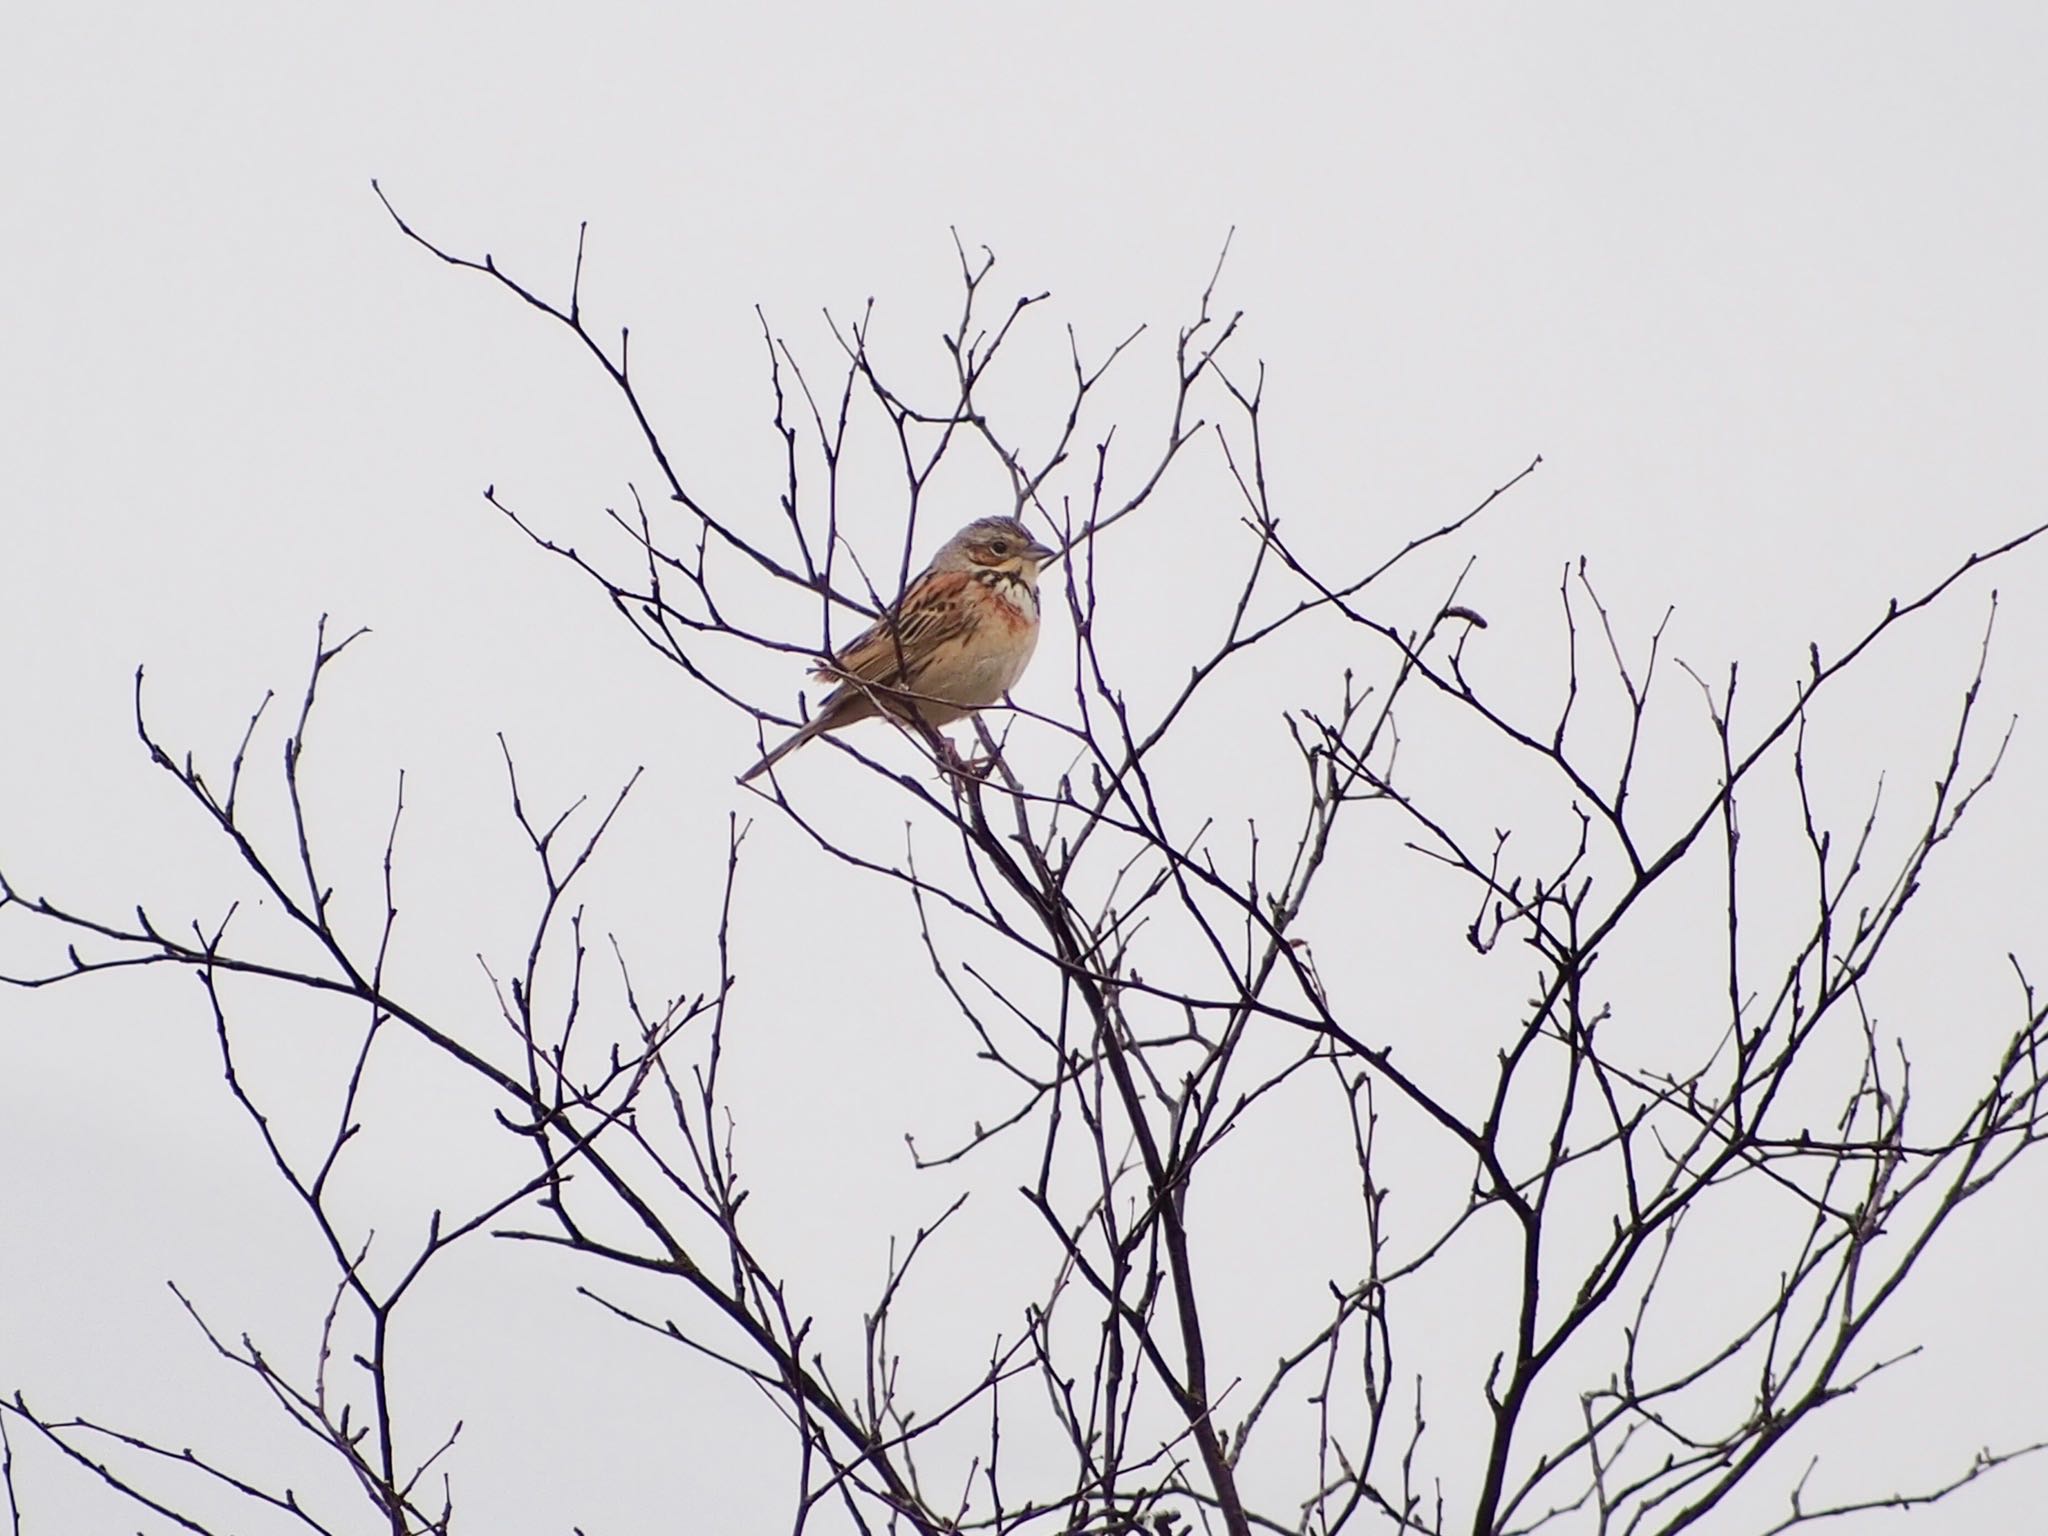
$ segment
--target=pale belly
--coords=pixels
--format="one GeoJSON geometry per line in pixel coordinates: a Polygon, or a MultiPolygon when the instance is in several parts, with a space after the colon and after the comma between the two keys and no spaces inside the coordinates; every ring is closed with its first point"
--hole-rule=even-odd
{"type": "Polygon", "coordinates": [[[1031,617],[1018,611],[1015,622],[987,636],[990,643],[963,649],[930,667],[919,679],[919,691],[933,700],[954,706],[943,721],[937,718],[942,710],[928,707],[926,712],[935,724],[959,718],[960,714],[994,704],[1020,680],[1034,653],[1038,627],[1031,617]]]}

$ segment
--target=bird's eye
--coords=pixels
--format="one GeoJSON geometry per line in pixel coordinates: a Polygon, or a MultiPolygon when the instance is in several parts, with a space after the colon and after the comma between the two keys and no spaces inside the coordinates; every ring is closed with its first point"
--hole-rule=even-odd
{"type": "Polygon", "coordinates": [[[1001,538],[991,539],[988,547],[991,553],[999,558],[1006,556],[1009,552],[1009,545],[1007,541],[1001,538]]]}

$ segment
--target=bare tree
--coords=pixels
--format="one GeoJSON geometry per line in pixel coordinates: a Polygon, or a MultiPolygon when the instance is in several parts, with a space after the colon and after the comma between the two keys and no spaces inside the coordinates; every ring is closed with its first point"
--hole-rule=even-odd
{"type": "MultiPolygon", "coordinates": [[[[1879,1024],[1882,958],[2006,749],[1978,720],[1995,594],[1928,795],[1844,812],[1812,788],[1818,700],[2046,528],[1971,557],[1808,662],[1784,696],[1667,662],[1663,633],[1627,635],[1582,563],[1562,576],[1555,699],[1539,705],[1483,680],[1487,626],[1462,589],[1487,518],[1540,462],[1361,569],[1331,569],[1281,517],[1262,444],[1262,383],[1211,280],[1172,345],[1160,428],[1140,447],[1102,418],[1103,384],[1139,337],[1090,350],[1074,337],[1052,430],[1017,435],[986,404],[992,372],[1045,296],[991,306],[992,256],[962,247],[947,389],[917,398],[876,358],[874,313],[835,324],[829,370],[761,324],[784,468],[779,515],[711,504],[686,482],[637,385],[628,346],[586,326],[580,248],[565,299],[435,243],[391,211],[399,231],[440,260],[511,295],[578,340],[641,432],[659,489],[570,543],[490,491],[508,523],[571,571],[678,674],[690,707],[788,725],[788,706],[750,691],[756,656],[825,657],[910,574],[937,471],[964,459],[998,467],[1015,512],[1061,549],[1056,581],[1070,627],[1059,707],[985,712],[974,767],[916,722],[828,739],[901,808],[899,826],[849,833],[769,778],[745,815],[783,817],[904,910],[904,933],[958,1018],[958,1051],[1006,1084],[1008,1112],[939,1146],[944,1126],[909,1127],[917,1166],[977,1169],[1040,1245],[1035,1295],[959,1390],[917,1394],[895,1345],[911,1272],[947,1243],[956,1202],[898,1244],[850,1359],[819,1345],[802,1281],[752,1242],[721,1052],[747,1022],[726,956],[748,823],[731,820],[714,975],[655,1002],[612,946],[624,1006],[592,1006],[580,889],[634,784],[596,805],[536,811],[506,750],[511,821],[537,867],[540,893],[524,955],[488,975],[502,1029],[486,1039],[413,1003],[392,962],[404,784],[383,845],[382,925],[366,940],[336,921],[327,846],[301,787],[317,708],[354,636],[320,634],[281,747],[289,832],[267,837],[244,812],[244,773],[280,731],[262,706],[219,768],[171,744],[135,697],[138,736],[294,934],[48,899],[22,870],[0,870],[17,987],[75,986],[124,967],[192,974],[203,987],[227,1084],[330,1257],[333,1290],[311,1375],[186,1303],[206,1339],[346,1469],[361,1501],[315,1505],[222,1450],[185,1450],[13,1394],[0,1413],[9,1451],[27,1434],[181,1529],[216,1529],[180,1491],[199,1485],[278,1529],[448,1531],[463,1488],[454,1432],[417,1426],[392,1373],[392,1322],[422,1275],[459,1244],[545,1244],[578,1256],[586,1301],[758,1386],[793,1430],[787,1489],[792,1530],[1674,1533],[1710,1521],[1743,1485],[1780,1490],[1771,1529],[1932,1501],[2038,1445],[1983,1451],[1934,1487],[1816,1493],[1800,1438],[1811,1417],[1895,1365],[1870,1328],[1957,1213],[2041,1142],[2048,1010],[2015,958],[2010,1019],[1961,1106],[1916,1098],[1913,1062],[1932,1021],[1879,1024]],[[368,1064],[405,1038],[492,1097],[519,1171],[396,1259],[336,1207],[331,1182],[363,1125],[368,1064]],[[1097,622],[1102,559],[1167,515],[1161,491],[1201,441],[1237,505],[1235,532],[1202,541],[1236,575],[1168,692],[1131,689],[1097,622]],[[1302,1133],[1341,1151],[1349,1193],[1322,1216],[1347,1267],[1320,1273],[1322,1308],[1246,1323],[1215,1291],[1255,1239],[1216,1170],[1250,1156],[1284,1166],[1302,1133]],[[238,1074],[238,1004],[258,985],[352,1009],[341,1111],[309,1157],[238,1074]],[[1525,1003],[1501,1010],[1448,970],[1436,996],[1390,995],[1349,955],[1367,892],[1398,878],[1463,890],[1462,949],[1476,966],[1519,955],[1525,1003]],[[1245,824],[1180,746],[1245,676],[1294,678],[1283,727],[1299,768],[1245,824]],[[900,470],[900,540],[864,549],[839,523],[849,444],[877,434],[900,470]],[[1628,967],[1661,965],[1657,901],[1682,902],[1695,977],[1659,996],[1669,1027],[1645,1029],[1628,967]],[[1462,1373],[1435,1333],[1444,1277],[1476,1267],[1493,1279],[1458,1331],[1483,1368],[1462,1373]],[[1396,1043],[1453,1019],[1464,1038],[1460,1071],[1396,1043]],[[1306,635],[1326,671],[1253,670],[1306,635]],[[1741,834],[1756,807],[1792,808],[1791,838],[1741,834]],[[629,1271],[665,1287],[655,1308],[607,1288],[629,1271]],[[1448,757],[1514,796],[1413,767],[1448,757]],[[1750,918],[1757,870],[1775,883],[1773,913],[1750,918]],[[1692,1305],[1703,1271],[1718,1277],[1710,1323],[1692,1305]],[[786,628],[790,598],[819,617],[808,637],[786,628]],[[21,957],[54,936],[62,958],[41,968],[21,957]],[[1449,571],[1425,602],[1408,575],[1449,571]]],[[[1276,1250],[1252,1261],[1298,1277],[1321,1257],[1276,1250]]]]}

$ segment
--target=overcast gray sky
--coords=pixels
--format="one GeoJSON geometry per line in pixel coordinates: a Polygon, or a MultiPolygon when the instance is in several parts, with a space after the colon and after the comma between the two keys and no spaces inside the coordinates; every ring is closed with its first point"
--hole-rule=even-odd
{"type": "MultiPolygon", "coordinates": [[[[606,924],[687,978],[752,726],[707,708],[481,503],[484,486],[566,529],[648,477],[632,424],[562,333],[403,240],[370,193],[371,176],[430,235],[560,292],[586,219],[585,303],[599,325],[630,324],[650,404],[707,494],[772,515],[778,469],[755,305],[808,356],[832,356],[822,318],[866,302],[906,371],[931,377],[956,300],[950,227],[997,252],[1002,296],[1051,289],[1056,316],[1099,350],[1142,321],[1156,349],[1185,317],[1233,227],[1221,294],[1268,370],[1267,453],[1280,510],[1309,547],[1355,564],[1449,518],[1541,452],[1546,463],[1483,537],[1469,601],[1554,642],[1557,575],[1581,553],[1638,639],[1674,604],[1673,652],[1787,695],[1812,639],[1834,646],[1966,555],[2041,520],[2048,473],[2048,14],[2039,7],[726,7],[76,6],[10,18],[1,109],[0,866],[61,896],[146,895],[166,911],[210,911],[228,871],[133,743],[128,687],[141,662],[165,734],[219,759],[264,688],[298,685],[320,613],[375,632],[337,678],[319,788],[339,841],[380,836],[396,769],[407,769],[419,988],[483,1007],[473,956],[512,941],[519,912],[493,732],[507,733],[543,801],[604,792],[645,763],[645,798],[608,873],[606,924]]],[[[263,1423],[259,1404],[202,1352],[163,1286],[176,1278],[232,1330],[303,1341],[318,1316],[317,1258],[224,1097],[194,989],[123,979],[0,1005],[0,1381],[38,1402],[157,1425],[263,1423]]],[[[474,1530],[652,1530],[685,1504],[708,1530],[779,1523],[769,1411],[572,1301],[568,1266],[528,1255],[437,1315],[422,1400],[472,1415],[456,1466],[474,1530]],[[561,1465],[529,1476],[533,1439],[568,1435],[561,1465]],[[504,1383],[546,1383],[530,1421],[504,1383]]],[[[749,945],[754,1032],[733,1068],[766,1169],[780,1153],[815,1203],[765,1201],[768,1232],[880,1277],[884,1221],[906,1231],[944,1202],[903,1168],[899,1141],[972,1074],[940,1048],[945,1001],[843,913],[858,890],[780,823],[761,829],[749,945]]],[[[1931,1351],[1812,1448],[1914,1476],[2048,1430],[2039,1170],[1959,1226],[1896,1320],[1931,1351]]],[[[2042,953],[2048,566],[2033,553],[2005,572],[1988,710],[2022,716],[2012,758],[1915,942],[1979,982],[1898,1003],[1965,1016],[2011,1003],[2004,952],[2042,953]]],[[[1917,790],[1972,655],[1984,585],[1876,658],[1837,727],[1842,791],[1856,800],[1887,761],[1917,790]]],[[[414,1114],[363,1180],[365,1210],[460,1151],[433,1121],[481,1115],[424,1076],[387,1085],[414,1114]]],[[[2027,1463],[1968,1492],[1916,1529],[2027,1531],[2048,1496],[2048,1463],[2027,1463]]],[[[134,1522],[44,1455],[19,1452],[35,1529],[132,1529],[134,1522]]],[[[1169,584],[1137,565],[1103,601],[1181,670],[1169,584]]],[[[333,1059],[284,1016],[265,1024],[277,1092],[314,1091],[333,1059]]],[[[1268,712],[1300,702],[1278,675],[1246,689],[1268,712]]],[[[1198,557],[1161,522],[1162,573],[1198,557]]]]}

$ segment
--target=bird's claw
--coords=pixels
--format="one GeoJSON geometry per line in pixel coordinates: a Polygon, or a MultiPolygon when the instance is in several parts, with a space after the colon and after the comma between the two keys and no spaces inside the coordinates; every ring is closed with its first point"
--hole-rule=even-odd
{"type": "Polygon", "coordinates": [[[971,759],[963,757],[951,740],[941,736],[944,750],[941,765],[942,771],[950,776],[984,782],[997,761],[992,755],[971,759]]]}

